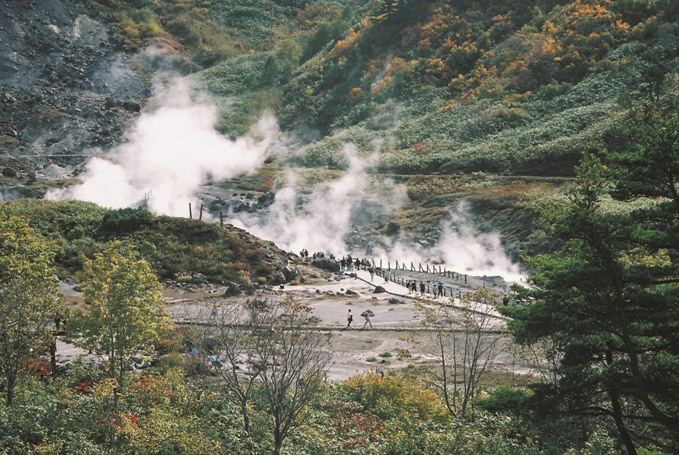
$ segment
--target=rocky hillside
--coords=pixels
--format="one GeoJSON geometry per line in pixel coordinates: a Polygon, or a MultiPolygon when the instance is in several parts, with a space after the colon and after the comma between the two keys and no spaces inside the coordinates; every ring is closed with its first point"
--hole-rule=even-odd
{"type": "Polygon", "coordinates": [[[152,69],[153,59],[146,55],[133,52],[108,22],[85,3],[73,0],[9,0],[0,2],[0,167],[7,182],[2,194],[7,199],[17,195],[8,189],[16,186],[16,181],[8,183],[6,179],[32,180],[35,174],[41,174],[48,178],[57,179],[68,173],[59,169],[81,165],[87,156],[101,154],[101,150],[119,142],[126,127],[140,110],[149,93],[148,74],[152,69]]]}

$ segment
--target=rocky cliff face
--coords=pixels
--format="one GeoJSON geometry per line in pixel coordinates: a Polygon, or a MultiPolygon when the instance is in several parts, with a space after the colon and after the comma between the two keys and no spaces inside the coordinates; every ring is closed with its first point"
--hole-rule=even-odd
{"type": "Polygon", "coordinates": [[[7,187],[33,181],[35,174],[48,178],[61,178],[77,170],[88,156],[98,154],[119,142],[126,127],[139,111],[150,92],[148,80],[149,58],[126,47],[111,25],[94,10],[74,0],[3,0],[0,4],[0,166],[4,190],[0,195],[8,198],[7,187]]]}

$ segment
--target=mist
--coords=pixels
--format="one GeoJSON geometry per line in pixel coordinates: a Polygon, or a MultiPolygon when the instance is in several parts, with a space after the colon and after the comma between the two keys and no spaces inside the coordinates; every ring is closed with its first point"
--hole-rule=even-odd
{"type": "Polygon", "coordinates": [[[256,214],[230,214],[228,218],[229,222],[263,238],[273,241],[285,249],[297,252],[303,249],[315,252],[340,254],[348,250],[344,240],[353,228],[356,217],[361,215],[361,207],[368,204],[382,211],[392,211],[402,204],[406,193],[386,180],[382,185],[385,189],[380,195],[371,191],[370,178],[370,171],[376,162],[377,155],[362,159],[358,155],[354,146],[350,144],[345,144],[342,151],[347,159],[348,167],[345,173],[338,179],[317,185],[309,195],[298,184],[298,177],[290,170],[284,187],[276,192],[275,198],[266,215],[256,214]]]}
{"type": "Polygon", "coordinates": [[[321,252],[339,257],[347,255],[377,261],[382,260],[385,267],[388,261],[401,263],[442,264],[449,270],[473,275],[502,276],[511,281],[519,281],[523,274],[519,266],[513,263],[507,255],[497,234],[480,232],[473,221],[473,217],[464,201],[453,207],[437,228],[442,234],[434,246],[423,246],[399,237],[397,240],[384,236],[367,243],[363,249],[349,246],[353,237],[361,237],[361,229],[378,218],[388,218],[408,203],[406,187],[387,178],[377,184],[371,181],[371,171],[378,159],[377,153],[362,159],[352,144],[345,144],[342,150],[350,166],[341,177],[318,185],[308,194],[303,190],[298,177],[290,169],[285,186],[276,192],[274,201],[267,212],[249,213],[228,213],[227,221],[262,238],[273,241],[281,248],[295,252],[306,249],[312,252],[321,252]]]}
{"type": "Polygon", "coordinates": [[[441,220],[439,227],[442,234],[437,243],[432,246],[416,247],[401,240],[395,242],[380,252],[380,256],[401,262],[444,265],[447,270],[465,274],[480,276],[501,276],[508,281],[520,281],[525,274],[518,264],[512,262],[505,251],[500,238],[496,233],[480,232],[477,227],[466,203],[462,201],[450,210],[447,217],[441,220]]]}
{"type": "Polygon", "coordinates": [[[105,158],[95,157],[88,162],[84,171],[79,177],[82,183],[64,190],[49,192],[47,199],[75,199],[93,202],[108,208],[117,208],[145,206],[154,213],[185,217],[190,202],[197,202],[195,195],[197,188],[208,179],[223,180],[254,171],[262,165],[267,155],[267,148],[277,131],[277,125],[272,117],[263,118],[254,128],[254,136],[261,138],[242,137],[232,142],[214,129],[218,118],[218,109],[206,99],[197,95],[186,79],[175,78],[166,84],[157,84],[155,100],[150,103],[153,107],[141,114],[123,144],[109,151],[105,158]]]}

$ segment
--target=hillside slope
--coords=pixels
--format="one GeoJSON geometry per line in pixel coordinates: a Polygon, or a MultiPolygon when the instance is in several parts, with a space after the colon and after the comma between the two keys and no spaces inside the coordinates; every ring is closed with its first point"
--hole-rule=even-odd
{"type": "MultiPolygon", "coordinates": [[[[245,188],[262,197],[283,187],[287,169],[308,177],[308,192],[329,175],[336,180],[349,165],[343,145],[353,143],[376,178],[394,179],[405,186],[409,202],[394,213],[364,222],[359,240],[398,229],[413,243],[434,243],[439,236],[435,225],[461,200],[467,200],[481,230],[498,230],[513,256],[545,247],[545,239],[534,239],[531,225],[534,215],[532,201],[547,197],[568,182],[583,152],[600,147],[625,148],[625,140],[618,127],[630,109],[651,99],[677,99],[679,46],[677,3],[667,0],[552,0],[492,1],[336,0],[185,0],[169,2],[142,0],[37,1],[30,6],[14,0],[0,6],[3,65],[0,88],[6,99],[0,119],[4,199],[42,195],[48,186],[71,184],[90,155],[104,154],[123,140],[126,127],[145,107],[153,74],[169,69],[187,74],[211,93],[222,114],[216,128],[230,137],[243,136],[264,112],[274,112],[286,138],[287,151],[275,154],[255,176],[214,183],[229,188],[245,188]],[[46,180],[33,181],[33,174],[42,169],[46,180]]],[[[220,211],[227,206],[208,200],[206,205],[220,211]]]]}

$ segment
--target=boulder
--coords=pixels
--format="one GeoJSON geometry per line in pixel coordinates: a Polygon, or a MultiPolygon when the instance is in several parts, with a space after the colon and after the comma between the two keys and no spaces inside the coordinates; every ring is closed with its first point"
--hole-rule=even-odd
{"type": "Polygon", "coordinates": [[[294,279],[298,274],[298,272],[294,269],[293,269],[288,266],[286,266],[283,270],[282,272],[285,278],[286,282],[288,282],[294,279]]]}
{"type": "Polygon", "coordinates": [[[208,282],[207,278],[204,274],[200,273],[194,273],[191,278],[190,282],[193,284],[201,285],[202,284],[207,284],[208,282]]]}
{"type": "Polygon", "coordinates": [[[283,272],[277,272],[269,282],[270,284],[275,285],[280,285],[288,282],[289,281],[286,277],[283,272]]]}
{"type": "Polygon", "coordinates": [[[385,293],[386,291],[386,289],[384,287],[380,286],[376,286],[373,292],[374,293],[385,293]]]}
{"type": "Polygon", "coordinates": [[[340,267],[339,263],[334,260],[327,258],[319,258],[314,260],[310,263],[315,267],[320,269],[329,271],[334,272],[340,272],[340,267]]]}
{"type": "Polygon", "coordinates": [[[231,297],[240,295],[242,291],[241,290],[239,285],[235,283],[231,282],[226,282],[224,283],[227,288],[223,295],[223,297],[231,297]]]}
{"type": "Polygon", "coordinates": [[[400,225],[392,221],[387,224],[385,230],[385,234],[389,236],[395,236],[399,234],[400,230],[400,225]]]}

